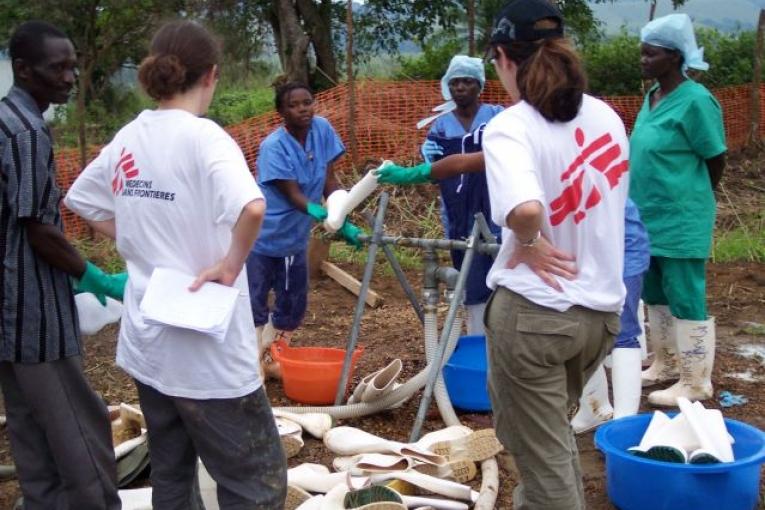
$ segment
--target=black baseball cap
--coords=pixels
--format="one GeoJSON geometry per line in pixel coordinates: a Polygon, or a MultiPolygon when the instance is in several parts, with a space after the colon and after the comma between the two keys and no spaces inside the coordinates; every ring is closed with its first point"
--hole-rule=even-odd
{"type": "Polygon", "coordinates": [[[530,42],[542,39],[559,37],[563,37],[563,21],[560,11],[553,5],[552,1],[544,0],[510,0],[502,9],[496,19],[490,39],[490,44],[506,44],[518,41],[530,42]],[[544,19],[553,19],[558,21],[558,26],[554,28],[538,29],[534,28],[535,23],[544,19]]]}

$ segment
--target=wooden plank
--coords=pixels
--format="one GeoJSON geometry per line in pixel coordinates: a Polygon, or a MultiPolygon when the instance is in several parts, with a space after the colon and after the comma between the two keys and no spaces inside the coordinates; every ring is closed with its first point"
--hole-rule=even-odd
{"type": "MultiPolygon", "coordinates": [[[[361,282],[357,279],[331,262],[325,261],[321,263],[321,269],[329,276],[345,288],[357,296],[360,294],[361,286],[361,282]]],[[[370,288],[367,293],[365,301],[368,306],[375,308],[383,303],[383,298],[370,288]]]]}
{"type": "Polygon", "coordinates": [[[330,241],[317,237],[311,237],[308,246],[308,266],[309,278],[311,282],[315,281],[321,275],[321,264],[329,258],[330,241]]]}

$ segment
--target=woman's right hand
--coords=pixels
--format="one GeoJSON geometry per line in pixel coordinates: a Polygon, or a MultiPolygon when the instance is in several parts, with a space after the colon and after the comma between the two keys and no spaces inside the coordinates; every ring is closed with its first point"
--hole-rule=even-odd
{"type": "Polygon", "coordinates": [[[189,288],[190,292],[196,292],[206,282],[210,281],[232,287],[243,267],[235,267],[225,258],[214,265],[203,270],[189,288]]]}
{"type": "Polygon", "coordinates": [[[533,246],[526,246],[517,244],[506,266],[512,270],[520,264],[525,264],[548,285],[561,293],[562,289],[555,276],[559,276],[568,280],[574,280],[578,272],[574,256],[559,250],[548,241],[545,237],[541,236],[533,246]]]}
{"type": "Polygon", "coordinates": [[[423,163],[413,167],[405,167],[393,164],[387,165],[375,171],[375,174],[379,183],[384,184],[409,185],[427,183],[432,182],[430,178],[431,170],[431,163],[423,163]]]}

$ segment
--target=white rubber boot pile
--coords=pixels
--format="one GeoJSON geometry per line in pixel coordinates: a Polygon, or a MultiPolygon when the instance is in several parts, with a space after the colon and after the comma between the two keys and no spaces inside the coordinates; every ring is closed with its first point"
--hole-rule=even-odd
{"type": "Polygon", "coordinates": [[[732,446],[734,440],[727,430],[722,413],[715,409],[705,409],[700,402],[692,403],[684,397],[678,397],[677,402],[682,411],[672,418],[659,411],[655,411],[651,421],[639,444],[629,449],[634,455],[668,462],[701,464],[734,462],[732,446]]]}

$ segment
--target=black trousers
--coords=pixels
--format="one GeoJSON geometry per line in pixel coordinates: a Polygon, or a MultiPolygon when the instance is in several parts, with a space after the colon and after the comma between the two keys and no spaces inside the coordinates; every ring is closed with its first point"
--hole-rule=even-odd
{"type": "Polygon", "coordinates": [[[82,371],[81,357],[77,356],[51,362],[32,364],[0,362],[0,382],[5,403],[11,447],[23,496],[25,510],[116,510],[121,507],[116,484],[116,467],[109,420],[105,404],[91,388],[82,371]]]}
{"type": "Polygon", "coordinates": [[[287,485],[287,464],[269,402],[262,387],[250,394],[240,398],[199,400],[168,396],[136,380],[141,407],[147,422],[151,463],[152,503],[154,510],[188,510],[193,508],[194,483],[198,456],[217,485],[218,504],[221,510],[273,510],[283,508],[287,485]]]}

